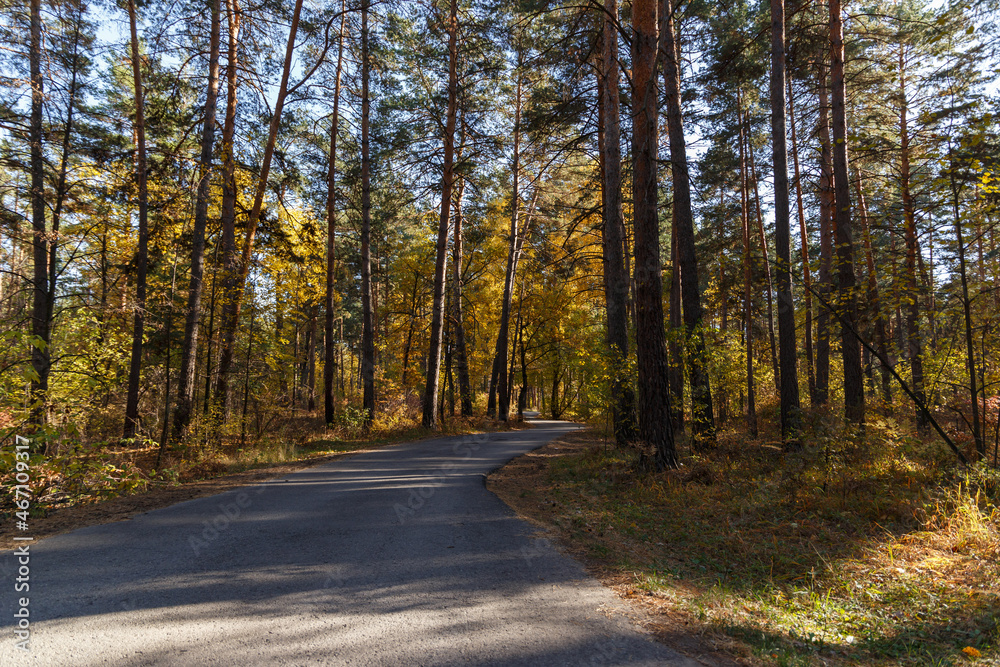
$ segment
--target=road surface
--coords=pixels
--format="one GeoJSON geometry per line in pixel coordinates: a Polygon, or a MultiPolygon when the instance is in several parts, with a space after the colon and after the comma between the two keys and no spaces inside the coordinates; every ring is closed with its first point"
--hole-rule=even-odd
{"type": "Polygon", "coordinates": [[[534,429],[419,441],[349,456],[260,484],[142,514],[128,521],[85,528],[30,544],[27,557],[10,551],[0,555],[0,665],[60,665],[82,667],[101,665],[356,665],[360,666],[475,665],[697,665],[644,635],[625,618],[623,604],[573,560],[561,554],[484,487],[486,475],[509,460],[575,428],[566,422],[536,421],[534,429]],[[27,597],[29,651],[20,650],[15,632],[23,597],[27,597]],[[27,560],[29,592],[14,592],[20,561],[27,560]]]}

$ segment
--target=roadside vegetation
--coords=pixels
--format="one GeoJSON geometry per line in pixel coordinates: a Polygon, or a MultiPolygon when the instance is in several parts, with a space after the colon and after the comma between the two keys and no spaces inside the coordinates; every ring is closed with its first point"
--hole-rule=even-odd
{"type": "Polygon", "coordinates": [[[1000,486],[994,470],[957,467],[939,443],[910,438],[885,419],[869,424],[864,436],[848,434],[819,421],[801,451],[791,451],[740,435],[721,434],[717,447],[682,456],[680,469],[659,472],[644,471],[636,451],[614,447],[614,439],[594,429],[578,432],[524,458],[493,478],[493,488],[520,511],[550,528],[626,598],[639,599],[659,610],[660,623],[687,623],[705,632],[715,646],[751,665],[920,665],[1000,664],[1000,486]]]}

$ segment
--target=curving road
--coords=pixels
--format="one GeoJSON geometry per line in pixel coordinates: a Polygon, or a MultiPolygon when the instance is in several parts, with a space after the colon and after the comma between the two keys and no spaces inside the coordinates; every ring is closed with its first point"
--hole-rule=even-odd
{"type": "Polygon", "coordinates": [[[568,665],[698,665],[648,638],[631,626],[617,597],[589,576],[577,562],[560,554],[484,487],[485,475],[506,462],[576,427],[565,422],[539,421],[529,430],[418,441],[343,458],[263,483],[149,512],[130,521],[96,526],[49,538],[30,547],[30,593],[14,593],[19,557],[12,552],[0,554],[0,665],[59,665],[82,667],[101,665],[568,665]],[[29,596],[30,652],[18,649],[14,632],[20,596],[29,596]]]}

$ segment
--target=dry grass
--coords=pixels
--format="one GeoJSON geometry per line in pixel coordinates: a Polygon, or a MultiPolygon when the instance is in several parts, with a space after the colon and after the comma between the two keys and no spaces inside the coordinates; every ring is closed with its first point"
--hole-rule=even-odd
{"type": "Polygon", "coordinates": [[[731,639],[727,651],[747,662],[780,665],[907,665],[1000,664],[1000,512],[990,498],[953,479],[932,450],[875,425],[866,439],[834,435],[808,440],[803,452],[783,453],[779,447],[731,439],[699,457],[687,456],[681,470],[655,474],[636,472],[634,453],[608,447],[596,432],[580,433],[535,455],[532,486],[500,491],[521,511],[559,532],[626,594],[657,599],[665,612],[692,621],[723,645],[719,632],[731,639]]]}

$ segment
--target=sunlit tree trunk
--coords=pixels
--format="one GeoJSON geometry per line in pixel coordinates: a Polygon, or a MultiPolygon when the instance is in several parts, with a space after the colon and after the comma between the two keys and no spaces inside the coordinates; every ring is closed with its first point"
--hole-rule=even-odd
{"type": "Polygon", "coordinates": [[[135,114],[134,122],[136,141],[136,174],[138,185],[138,246],[136,256],[136,292],[132,343],[123,438],[134,438],[138,428],[138,401],[143,343],[145,311],[148,237],[147,208],[148,204],[144,102],[135,5],[133,0],[128,0],[127,5],[129,16],[131,40],[131,60],[133,79],[135,114]]]}
{"type": "Polygon", "coordinates": [[[753,187],[756,228],[761,255],[766,287],[767,319],[768,340],[770,345],[772,369],[776,391],[780,394],[780,374],[774,326],[773,299],[773,292],[769,254],[763,222],[762,210],[758,184],[759,176],[756,166],[752,138],[748,122],[747,126],[746,145],[748,164],[748,174],[753,187]]]}

